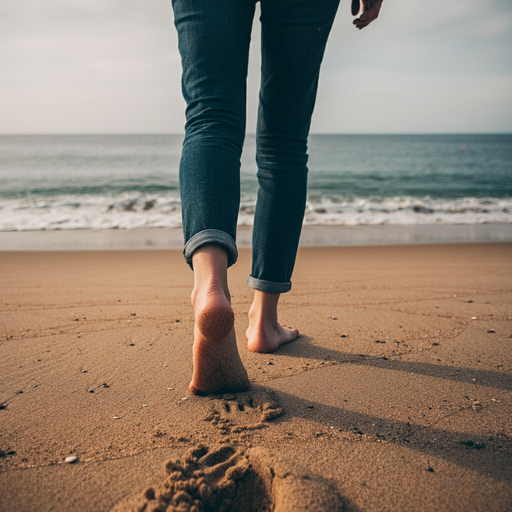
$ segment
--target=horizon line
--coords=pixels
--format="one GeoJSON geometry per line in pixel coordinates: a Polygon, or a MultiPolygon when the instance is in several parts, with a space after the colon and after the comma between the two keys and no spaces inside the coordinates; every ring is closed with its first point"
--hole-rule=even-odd
{"type": "MultiPolygon", "coordinates": [[[[0,137],[17,136],[109,136],[148,136],[161,135],[184,136],[185,132],[20,132],[16,133],[0,133],[0,137]]],[[[402,136],[407,135],[512,135],[512,131],[492,131],[442,132],[428,131],[430,132],[313,132],[309,134],[313,136],[318,135],[334,135],[363,136],[361,135],[375,136],[398,135],[402,136]]],[[[255,132],[247,132],[245,136],[255,136],[255,132]]]]}

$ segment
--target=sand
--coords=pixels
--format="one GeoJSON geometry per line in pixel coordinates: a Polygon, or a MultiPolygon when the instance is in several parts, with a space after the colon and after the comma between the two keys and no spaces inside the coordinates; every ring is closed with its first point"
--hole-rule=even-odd
{"type": "Polygon", "coordinates": [[[229,276],[240,353],[252,384],[249,392],[201,397],[187,392],[192,370],[193,311],[189,299],[193,276],[178,250],[50,252],[0,252],[0,406],[0,511],[215,510],[348,510],[502,511],[512,509],[512,243],[481,244],[312,248],[300,248],[292,291],[281,298],[281,321],[299,328],[301,337],[272,354],[256,354],[245,350],[246,318],[252,295],[245,282],[250,269],[250,251],[243,249],[229,276]],[[75,463],[64,462],[69,455],[78,457],[75,463]]]}
{"type": "MultiPolygon", "coordinates": [[[[301,246],[353,246],[376,245],[419,244],[512,242],[512,224],[487,224],[427,225],[361,225],[351,226],[329,225],[303,225],[300,240],[301,246]]],[[[183,228],[135,228],[133,229],[101,229],[20,231],[0,232],[0,251],[87,250],[96,250],[183,249],[183,228]]],[[[237,226],[237,247],[242,248],[252,247],[252,226],[237,226]]]]}

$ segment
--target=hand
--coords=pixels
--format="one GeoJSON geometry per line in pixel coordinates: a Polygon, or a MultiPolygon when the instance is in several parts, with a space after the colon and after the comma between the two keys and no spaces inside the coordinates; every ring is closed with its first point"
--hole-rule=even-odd
{"type": "Polygon", "coordinates": [[[353,21],[353,23],[358,29],[362,29],[368,25],[378,17],[381,7],[383,0],[352,0],[352,13],[354,16],[358,14],[360,7],[361,1],[363,6],[363,14],[358,18],[353,21]]]}

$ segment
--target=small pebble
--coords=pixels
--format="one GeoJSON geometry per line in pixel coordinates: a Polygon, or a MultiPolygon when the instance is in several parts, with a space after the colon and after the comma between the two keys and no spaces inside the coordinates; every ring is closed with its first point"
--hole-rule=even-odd
{"type": "Polygon", "coordinates": [[[120,417],[114,416],[113,415],[113,419],[120,419],[120,417]]]}
{"type": "Polygon", "coordinates": [[[70,456],[65,459],[66,464],[67,463],[73,463],[77,461],[78,459],[78,457],[74,456],[70,456]]]}
{"type": "Polygon", "coordinates": [[[496,331],[492,329],[490,329],[485,332],[489,333],[496,333],[496,331]]]}
{"type": "Polygon", "coordinates": [[[131,320],[127,320],[127,323],[131,323],[131,320]]]}
{"type": "Polygon", "coordinates": [[[147,407],[147,404],[143,404],[142,407],[147,407]]]}
{"type": "Polygon", "coordinates": [[[168,386],[167,390],[172,390],[175,388],[169,387],[168,386]]]}
{"type": "Polygon", "coordinates": [[[188,400],[188,397],[183,397],[182,400],[188,400]]]}
{"type": "Polygon", "coordinates": [[[473,316],[472,318],[471,316],[471,320],[476,320],[479,318],[475,316],[473,316]]]}

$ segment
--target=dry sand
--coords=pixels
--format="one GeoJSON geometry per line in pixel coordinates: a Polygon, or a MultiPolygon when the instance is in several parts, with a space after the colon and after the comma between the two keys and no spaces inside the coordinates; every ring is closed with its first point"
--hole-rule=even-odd
{"type": "Polygon", "coordinates": [[[499,511],[512,510],[512,244],[485,244],[317,248],[301,248],[290,294],[282,296],[281,321],[299,328],[302,337],[271,355],[247,352],[243,335],[252,293],[245,283],[250,269],[250,252],[244,248],[230,274],[239,348],[253,387],[249,392],[213,397],[196,397],[186,391],[192,372],[193,313],[189,299],[193,277],[178,251],[0,252],[1,309],[0,314],[0,511],[39,511],[176,510],[297,510],[499,511]],[[77,456],[75,464],[64,463],[67,456],[77,456]]]}

